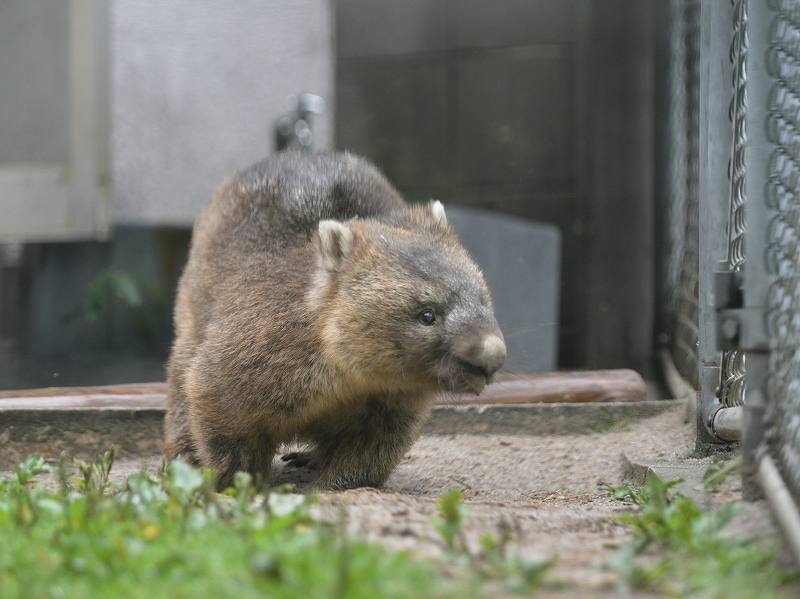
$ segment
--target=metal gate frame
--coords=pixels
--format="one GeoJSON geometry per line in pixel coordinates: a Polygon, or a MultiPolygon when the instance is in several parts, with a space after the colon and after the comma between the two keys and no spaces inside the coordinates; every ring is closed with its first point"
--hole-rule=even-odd
{"type": "Polygon", "coordinates": [[[699,430],[725,441],[737,435],[727,433],[741,430],[743,496],[752,499],[765,493],[800,563],[800,382],[800,145],[800,0],[735,0],[732,4],[703,0],[701,5],[700,216],[698,297],[699,301],[699,430]],[[728,115],[719,107],[729,105],[728,115]],[[723,60],[727,44],[729,60],[723,60]]]}

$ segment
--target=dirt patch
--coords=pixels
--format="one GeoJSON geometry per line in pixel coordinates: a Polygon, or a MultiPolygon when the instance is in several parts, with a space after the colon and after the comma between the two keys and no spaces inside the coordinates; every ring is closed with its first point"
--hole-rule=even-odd
{"type": "MultiPolygon", "coordinates": [[[[340,506],[346,506],[350,531],[365,538],[425,554],[438,554],[442,549],[430,520],[436,512],[435,498],[453,486],[462,489],[469,510],[464,529],[467,547],[478,552],[480,536],[487,531],[498,536],[502,527],[510,528],[517,539],[509,549],[531,560],[557,559],[553,574],[561,580],[599,591],[616,582],[615,574],[603,569],[601,564],[612,555],[618,546],[630,538],[630,531],[614,518],[632,506],[612,499],[602,488],[602,483],[620,484],[624,468],[622,455],[640,455],[648,459],[687,459],[693,448],[693,431],[684,422],[681,406],[662,414],[610,432],[551,436],[493,435],[472,435],[424,436],[418,441],[381,490],[364,489],[338,493],[323,493],[317,515],[330,520],[340,517],[340,506]]],[[[278,470],[276,480],[288,480],[288,471],[278,470]]]]}

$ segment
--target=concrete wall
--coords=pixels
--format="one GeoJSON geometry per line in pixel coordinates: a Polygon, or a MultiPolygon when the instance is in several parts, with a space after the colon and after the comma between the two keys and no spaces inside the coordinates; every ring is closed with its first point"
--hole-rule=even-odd
{"type": "Polygon", "coordinates": [[[647,374],[651,365],[653,284],[653,139],[653,0],[442,0],[399,2],[387,0],[337,0],[337,145],[372,157],[410,200],[422,201],[434,196],[444,201],[487,208],[555,224],[562,230],[563,242],[559,343],[561,367],[631,366],[647,374]]]}
{"type": "MultiPolygon", "coordinates": [[[[186,252],[191,224],[215,188],[228,176],[273,151],[275,122],[286,112],[285,99],[289,93],[313,92],[325,98],[329,109],[312,120],[316,148],[331,147],[333,138],[334,70],[333,6],[330,0],[244,0],[229,4],[205,0],[110,0],[99,29],[106,33],[101,71],[110,75],[102,106],[109,106],[110,146],[103,144],[103,164],[110,163],[110,175],[104,168],[95,179],[110,187],[115,228],[112,240],[62,243],[27,243],[18,259],[0,262],[0,354],[10,346],[34,355],[105,349],[110,340],[75,323],[64,325],[61,317],[81,303],[86,286],[108,266],[142,273],[161,289],[164,305],[157,315],[164,333],[157,344],[159,352],[169,345],[171,298],[186,252]]],[[[41,2],[0,2],[0,167],[54,162],[67,181],[75,177],[71,135],[77,130],[94,134],[91,122],[74,123],[75,81],[73,45],[76,19],[88,28],[89,24],[71,14],[69,0],[48,0],[41,2]]],[[[21,213],[38,221],[62,208],[47,188],[34,198],[25,180],[22,193],[9,197],[10,185],[0,185],[0,222],[21,213]]],[[[77,237],[55,229],[39,239],[73,239],[77,237]]],[[[85,231],[78,239],[91,239],[85,231]]]]}

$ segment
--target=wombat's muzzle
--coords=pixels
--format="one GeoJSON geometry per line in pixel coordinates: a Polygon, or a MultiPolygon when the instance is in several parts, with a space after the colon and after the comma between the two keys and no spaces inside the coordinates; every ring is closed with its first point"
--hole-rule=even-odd
{"type": "Polygon", "coordinates": [[[487,379],[490,379],[503,365],[505,361],[507,353],[506,347],[504,341],[501,337],[492,334],[487,336],[483,341],[482,348],[477,357],[478,361],[483,364],[483,367],[487,374],[487,379]]]}
{"type": "Polygon", "coordinates": [[[506,357],[506,346],[499,330],[473,337],[472,342],[456,349],[454,353],[469,384],[469,388],[479,394],[484,385],[489,383],[494,375],[504,364],[506,357]]]}
{"type": "Polygon", "coordinates": [[[471,369],[477,371],[485,377],[488,382],[495,373],[501,368],[505,361],[506,355],[506,347],[503,339],[499,336],[493,333],[487,335],[481,339],[468,350],[465,355],[460,357],[471,369]]]}

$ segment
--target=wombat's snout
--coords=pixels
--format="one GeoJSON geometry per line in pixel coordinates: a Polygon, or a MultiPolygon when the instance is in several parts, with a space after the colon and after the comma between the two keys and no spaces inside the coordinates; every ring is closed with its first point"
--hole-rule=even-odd
{"type": "Polygon", "coordinates": [[[506,357],[506,347],[502,338],[496,334],[491,333],[483,337],[479,342],[472,346],[462,359],[473,369],[481,373],[486,379],[488,383],[494,374],[501,368],[505,361],[506,357]]]}

